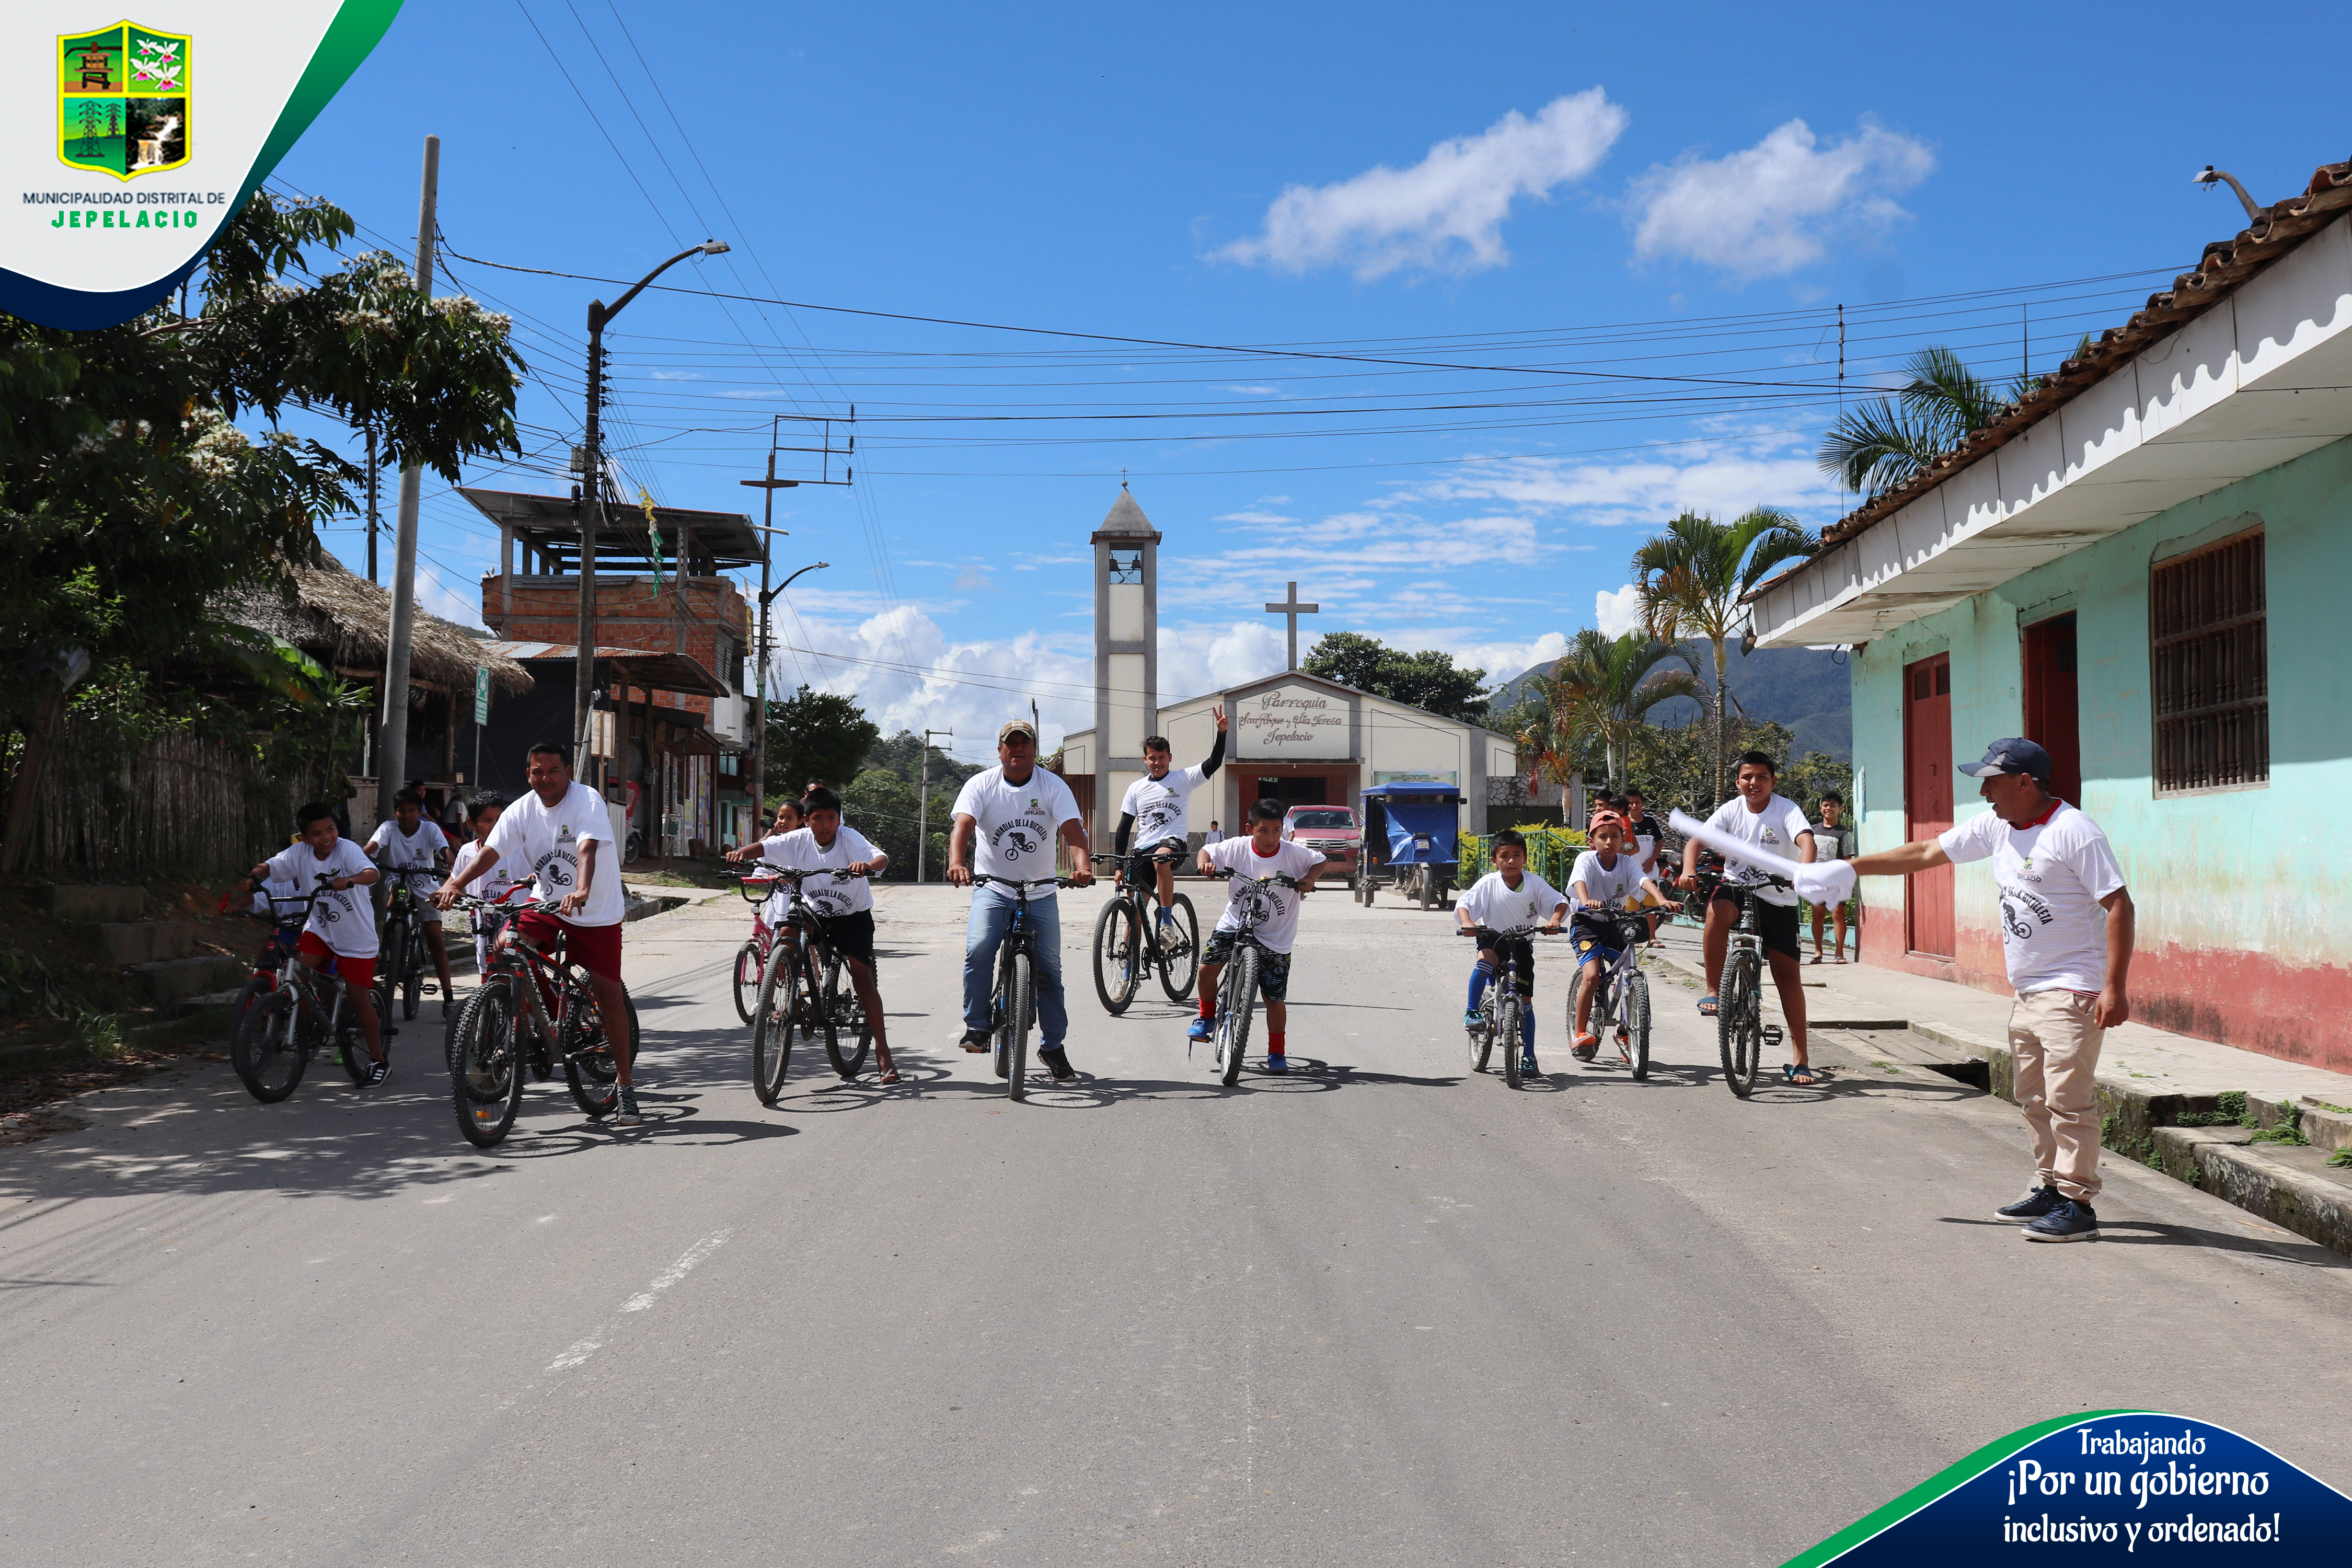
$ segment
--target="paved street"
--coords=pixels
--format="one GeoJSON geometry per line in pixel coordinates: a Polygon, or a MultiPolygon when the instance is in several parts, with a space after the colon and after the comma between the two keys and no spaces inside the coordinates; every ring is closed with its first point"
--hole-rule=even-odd
{"type": "Polygon", "coordinates": [[[980,1059],[952,1050],[964,898],[940,888],[881,892],[884,979],[908,1086],[798,1079],[774,1111],[756,1102],[725,976],[745,915],[731,897],[629,927],[629,971],[647,1033],[648,1126],[632,1136],[585,1126],[558,1083],[534,1088],[512,1140],[485,1154],[458,1139],[430,1018],[398,1041],[393,1089],[365,1101],[325,1062],[285,1106],[252,1104],[225,1065],[155,1079],[74,1106],[88,1129],[0,1152],[0,1372],[6,1377],[0,1554],[15,1563],[846,1563],[1775,1564],[2005,1431],[2076,1408],[2152,1405],[2234,1426],[2336,1485],[2352,1485],[2352,1432],[2316,1416],[2352,1397],[2347,1260],[2152,1172],[2111,1163],[2100,1243],[2036,1247],[1989,1216],[2029,1175],[2015,1109],[1932,1074],[1882,1071],[1824,1043],[1837,1082],[1732,1100],[1685,987],[1660,976],[1656,1071],[1578,1070],[1565,1050],[1566,944],[1542,949],[1539,1043],[1549,1077],[1519,1095],[1467,1072],[1457,1026],[1470,953],[1443,916],[1318,895],[1308,906],[1292,984],[1294,1077],[1219,1089],[1154,990],[1122,1020],[1105,1019],[1082,965],[1098,891],[1066,896],[1076,1088],[1009,1105],[980,1059]]]}

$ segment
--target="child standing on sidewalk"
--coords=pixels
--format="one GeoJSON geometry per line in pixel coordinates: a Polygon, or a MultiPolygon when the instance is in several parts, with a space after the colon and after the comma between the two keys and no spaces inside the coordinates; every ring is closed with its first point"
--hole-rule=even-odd
{"type": "MultiPolygon", "coordinates": [[[[1499,972],[1498,933],[1522,931],[1543,921],[1541,929],[1557,933],[1569,909],[1566,899],[1539,877],[1526,869],[1527,853],[1524,837],[1514,829],[1501,829],[1493,835],[1489,850],[1495,868],[1458,898],[1455,908],[1459,929],[1475,933],[1479,952],[1470,977],[1464,1021],[1465,1029],[1475,1030],[1483,1026],[1481,1009],[1486,990],[1499,972]]],[[[1522,1071],[1528,1075],[1538,1071],[1534,1049],[1535,1013],[1531,1005],[1522,1013],[1522,1071]]],[[[1514,959],[1522,994],[1532,1003],[1534,989],[1532,944],[1522,944],[1514,959]]]]}

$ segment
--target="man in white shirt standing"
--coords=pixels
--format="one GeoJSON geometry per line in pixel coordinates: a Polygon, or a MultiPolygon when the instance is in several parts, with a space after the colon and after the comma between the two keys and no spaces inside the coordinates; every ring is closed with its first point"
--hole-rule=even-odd
{"type": "Polygon", "coordinates": [[[586,972],[614,1058],[619,1089],[614,1125],[637,1125],[641,1120],[632,1082],[635,1048],[621,968],[625,898],[605,802],[596,791],[573,781],[568,743],[549,739],[530,747],[527,761],[528,793],[508,806],[467,866],[449,879],[433,897],[446,910],[465,886],[505,860],[520,874],[526,866],[535,878],[537,899],[559,900],[556,916],[527,910],[514,918],[514,928],[544,951],[562,939],[567,956],[586,972]]]}
{"type": "Polygon", "coordinates": [[[1932,838],[1852,860],[1858,875],[1902,875],[1990,858],[2000,894],[2006,971],[2016,995],[2008,1032],[2013,1056],[2015,1097],[2027,1121],[2038,1173],[2036,1187],[2021,1200],[1995,1210],[1999,1219],[2023,1225],[2031,1241],[2095,1239],[2101,1123],[2094,1080],[2104,1031],[2129,1019],[2126,985],[2136,935],[2136,911],[2116,858],[2103,831],[2079,810],[2048,793],[2052,762],[2044,748],[2028,739],[1994,741],[1980,762],[1958,770],[1976,777],[1990,809],[1932,838]]]}
{"type": "MultiPolygon", "coordinates": [[[[1070,845],[1075,887],[1092,883],[1087,831],[1070,790],[1059,776],[1036,767],[1037,738],[1029,721],[1014,720],[1001,726],[998,745],[1000,765],[967,779],[953,807],[947,879],[957,887],[972,887],[974,874],[1003,881],[1043,882],[1028,891],[1027,918],[1035,939],[1035,1003],[1041,1031],[1039,1056],[1057,1082],[1076,1077],[1066,1057],[1067,1012],[1061,974],[1055,843],[1057,837],[1070,845]]],[[[995,958],[1011,924],[1016,900],[1012,889],[991,884],[974,889],[969,916],[963,990],[965,1030],[959,1043],[969,1053],[989,1050],[995,958]]]]}
{"type": "MultiPolygon", "coordinates": [[[[1799,899],[1791,889],[1767,884],[1765,871],[1736,858],[1727,858],[1721,881],[1708,903],[1703,936],[1706,992],[1698,1005],[1702,1016],[1715,1016],[1718,1005],[1717,992],[1731,931],[1748,899],[1757,903],[1758,931],[1786,1019],[1792,1060],[1782,1068],[1786,1083],[1809,1088],[1821,1079],[1809,1062],[1799,942],[1799,899]]],[[[1799,863],[1811,863],[1816,848],[1808,818],[1793,802],[1777,794],[1777,763],[1766,752],[1751,751],[1740,754],[1737,774],[1737,795],[1716,810],[1706,825],[1785,858],[1793,852],[1799,863]]],[[[1695,838],[1685,845],[1678,887],[1695,890],[1700,845],[1695,838]]]]}

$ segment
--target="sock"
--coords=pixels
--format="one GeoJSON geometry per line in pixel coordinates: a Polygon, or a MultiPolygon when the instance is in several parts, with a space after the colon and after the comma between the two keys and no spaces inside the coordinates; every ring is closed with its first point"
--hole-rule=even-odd
{"type": "Polygon", "coordinates": [[[1281,1031],[1269,1031],[1267,1037],[1267,1050],[1269,1055],[1281,1056],[1286,1054],[1285,1047],[1286,1034],[1281,1031]]]}
{"type": "Polygon", "coordinates": [[[1465,1011],[1477,1012],[1495,971],[1486,961],[1480,960],[1474,966],[1470,978],[1465,1011]]]}
{"type": "Polygon", "coordinates": [[[1523,1041],[1525,1052],[1529,1055],[1533,1054],[1535,1032],[1535,1019],[1532,1007],[1523,1012],[1522,1022],[1523,1041]]]}
{"type": "Polygon", "coordinates": [[[1199,996],[1199,1016],[1203,1019],[1214,1018],[1215,996],[1211,988],[1205,985],[1201,987],[1199,996]]]}

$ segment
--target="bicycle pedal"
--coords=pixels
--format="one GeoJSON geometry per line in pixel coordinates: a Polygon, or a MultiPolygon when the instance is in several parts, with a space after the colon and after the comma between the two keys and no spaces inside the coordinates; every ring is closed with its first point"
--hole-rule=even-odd
{"type": "Polygon", "coordinates": [[[1784,1040],[1784,1030],[1780,1026],[1763,1026],[1762,1034],[1763,1038],[1768,1045],[1780,1046],[1784,1040]]]}

